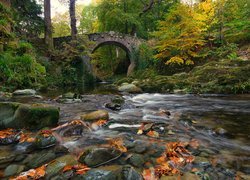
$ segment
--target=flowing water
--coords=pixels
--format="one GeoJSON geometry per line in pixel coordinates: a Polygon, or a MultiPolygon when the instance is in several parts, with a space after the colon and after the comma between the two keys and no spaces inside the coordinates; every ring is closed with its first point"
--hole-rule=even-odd
{"type": "Polygon", "coordinates": [[[61,107],[61,112],[60,124],[79,118],[81,114],[100,109],[104,109],[109,110],[110,120],[106,126],[95,131],[88,132],[84,132],[81,136],[64,138],[61,143],[72,151],[94,145],[104,143],[107,139],[111,139],[120,136],[128,136],[134,139],[140,139],[146,141],[148,137],[136,133],[143,122],[158,124],[160,131],[166,131],[165,135],[159,137],[163,142],[180,141],[188,142],[193,139],[197,139],[200,145],[200,154],[210,161],[214,159],[225,167],[235,171],[240,171],[250,175],[250,95],[188,95],[166,94],[147,94],[129,95],[131,94],[122,95],[125,101],[120,111],[113,111],[105,108],[104,104],[110,102],[115,95],[108,95],[92,94],[90,95],[82,95],[83,102],[68,104],[59,103],[52,100],[42,100],[42,103],[46,103],[61,107]],[[167,111],[171,112],[170,117],[162,114],[167,111]]]}
{"type": "MultiPolygon", "coordinates": [[[[83,141],[88,141],[86,146],[98,140],[116,137],[123,133],[128,133],[140,139],[136,133],[142,122],[162,123],[167,124],[166,130],[174,132],[161,138],[167,141],[184,141],[188,142],[192,139],[197,139],[203,148],[207,150],[211,149],[217,153],[212,156],[226,166],[238,170],[242,170],[249,174],[250,154],[250,95],[237,96],[219,95],[186,95],[164,94],[140,94],[138,95],[124,95],[125,103],[120,111],[110,111],[110,121],[107,127],[103,129],[95,131],[92,135],[86,135],[73,143],[69,143],[71,148],[74,146],[83,146],[83,141]],[[161,111],[166,110],[171,112],[171,116],[162,116],[161,111]],[[223,133],[216,133],[217,129],[223,128],[223,133]]],[[[77,115],[93,110],[100,109],[104,109],[104,103],[109,101],[112,95],[85,95],[84,98],[88,105],[77,104],[67,105],[60,105],[64,116],[61,121],[65,121],[80,117],[77,115]]]]}

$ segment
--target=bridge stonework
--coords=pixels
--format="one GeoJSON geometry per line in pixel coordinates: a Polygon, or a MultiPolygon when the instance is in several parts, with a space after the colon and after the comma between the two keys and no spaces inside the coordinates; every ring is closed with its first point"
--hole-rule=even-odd
{"type": "MultiPolygon", "coordinates": [[[[136,50],[138,48],[142,41],[139,39],[133,36],[128,35],[114,32],[110,31],[112,32],[107,32],[97,33],[87,34],[89,40],[93,42],[93,43],[90,44],[89,50],[90,53],[94,53],[98,48],[104,45],[115,45],[122,48],[129,56],[130,60],[130,64],[128,68],[127,75],[129,76],[133,71],[136,65],[134,57],[132,54],[134,50],[136,50]]],[[[69,42],[71,41],[71,37],[69,36],[64,37],[54,38],[54,44],[56,47],[60,47],[63,42],[69,42]]]]}
{"type": "Polygon", "coordinates": [[[88,35],[90,41],[91,41],[95,42],[91,50],[91,53],[93,53],[100,47],[104,45],[115,45],[120,47],[125,50],[125,52],[129,55],[130,61],[130,65],[127,72],[128,77],[133,71],[136,65],[135,60],[132,55],[133,51],[133,50],[137,49],[140,44],[141,44],[141,40],[133,36],[128,35],[114,32],[110,31],[112,32],[99,33],[95,33],[91,34],[88,35]]]}

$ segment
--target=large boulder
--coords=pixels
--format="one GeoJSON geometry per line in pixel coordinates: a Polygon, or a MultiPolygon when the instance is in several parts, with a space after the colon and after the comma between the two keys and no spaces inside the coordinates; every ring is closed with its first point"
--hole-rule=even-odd
{"type": "Polygon", "coordinates": [[[32,96],[36,95],[36,91],[32,89],[26,89],[22,90],[17,90],[13,92],[13,96],[32,96]]]}
{"type": "Polygon", "coordinates": [[[37,104],[31,105],[16,103],[9,102],[5,103],[0,103],[0,129],[11,128],[25,128],[33,130],[34,129],[40,129],[45,127],[49,127],[57,125],[59,118],[59,110],[58,108],[47,105],[37,104]]]}
{"type": "Polygon", "coordinates": [[[122,84],[119,88],[118,86],[118,90],[122,92],[135,93],[141,93],[142,91],[142,89],[133,84],[129,84],[126,83],[122,84]]]}
{"type": "Polygon", "coordinates": [[[87,114],[81,115],[81,120],[88,121],[104,120],[108,120],[109,118],[109,116],[108,111],[104,110],[97,110],[99,111],[95,111],[87,114]]]}

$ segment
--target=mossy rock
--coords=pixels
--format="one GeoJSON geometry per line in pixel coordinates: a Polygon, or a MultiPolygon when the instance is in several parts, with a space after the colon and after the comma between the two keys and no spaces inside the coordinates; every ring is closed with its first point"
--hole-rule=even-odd
{"type": "Polygon", "coordinates": [[[37,129],[41,129],[45,127],[51,127],[57,125],[59,118],[59,110],[58,108],[46,105],[37,104],[33,105],[29,105],[17,103],[7,102],[9,103],[0,103],[0,129],[9,128],[19,128],[17,129],[24,128],[33,130],[37,129]]]}

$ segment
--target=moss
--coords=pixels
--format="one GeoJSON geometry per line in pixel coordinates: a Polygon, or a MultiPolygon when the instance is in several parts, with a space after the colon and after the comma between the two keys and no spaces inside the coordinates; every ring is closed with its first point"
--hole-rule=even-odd
{"type": "Polygon", "coordinates": [[[49,127],[57,125],[59,118],[59,109],[57,108],[45,105],[31,105],[33,106],[23,104],[15,103],[7,102],[9,103],[0,103],[0,129],[9,128],[18,128],[37,129],[41,129],[45,127],[49,127]]]}
{"type": "Polygon", "coordinates": [[[40,129],[44,127],[57,125],[59,117],[59,109],[57,108],[52,107],[48,106],[40,106],[42,105],[35,106],[21,105],[18,109],[15,115],[16,123],[15,127],[16,126],[19,127],[23,127],[29,129],[40,129]]]}
{"type": "Polygon", "coordinates": [[[141,76],[137,77],[139,82],[141,82],[137,84],[142,88],[144,92],[160,92],[164,93],[167,92],[171,92],[175,89],[180,89],[184,90],[189,93],[225,93],[229,94],[244,93],[250,93],[250,61],[246,61],[238,59],[236,60],[228,60],[224,59],[219,61],[212,61],[203,65],[204,66],[198,66],[188,73],[182,73],[176,74],[172,76],[162,76],[158,75],[150,76],[146,73],[145,77],[141,76]]]}

